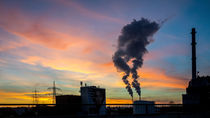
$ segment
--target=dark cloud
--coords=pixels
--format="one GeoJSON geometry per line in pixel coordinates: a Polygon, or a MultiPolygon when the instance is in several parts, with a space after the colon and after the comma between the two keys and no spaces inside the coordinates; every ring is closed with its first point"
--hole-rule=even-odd
{"type": "Polygon", "coordinates": [[[121,34],[118,38],[118,44],[117,51],[114,53],[113,60],[115,67],[119,70],[125,72],[125,76],[122,77],[123,81],[126,85],[126,88],[131,96],[132,97],[133,97],[133,93],[129,82],[127,79],[127,78],[131,72],[133,80],[132,85],[135,89],[139,96],[141,95],[140,84],[137,79],[139,78],[137,71],[137,69],[141,67],[143,63],[143,57],[146,52],[147,54],[147,51],[146,46],[152,41],[151,38],[155,32],[157,32],[160,27],[160,25],[158,23],[149,21],[148,19],[142,18],[141,20],[137,21],[135,19],[129,24],[128,24],[122,28],[121,34]],[[132,61],[132,67],[129,67],[128,62],[131,61],[132,61]]]}

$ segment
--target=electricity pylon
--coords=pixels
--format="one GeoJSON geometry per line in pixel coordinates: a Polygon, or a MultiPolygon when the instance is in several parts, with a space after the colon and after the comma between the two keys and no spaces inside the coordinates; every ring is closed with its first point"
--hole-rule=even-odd
{"type": "Polygon", "coordinates": [[[52,88],[53,92],[52,94],[53,98],[53,104],[56,104],[56,94],[57,96],[56,90],[62,91],[61,90],[61,89],[56,87],[55,82],[54,80],[53,82],[53,87],[49,87],[48,90],[51,90],[52,88]]]}
{"type": "Polygon", "coordinates": [[[32,92],[34,92],[33,97],[33,104],[38,104],[38,103],[39,99],[38,101],[39,97],[38,92],[40,92],[36,90],[36,87],[35,90],[32,92]]]}

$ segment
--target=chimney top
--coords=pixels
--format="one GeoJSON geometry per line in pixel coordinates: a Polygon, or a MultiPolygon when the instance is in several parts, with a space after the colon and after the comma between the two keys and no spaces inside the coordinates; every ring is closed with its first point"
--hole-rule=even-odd
{"type": "Polygon", "coordinates": [[[196,33],[196,32],[195,28],[192,28],[192,32],[190,33],[196,33]]]}

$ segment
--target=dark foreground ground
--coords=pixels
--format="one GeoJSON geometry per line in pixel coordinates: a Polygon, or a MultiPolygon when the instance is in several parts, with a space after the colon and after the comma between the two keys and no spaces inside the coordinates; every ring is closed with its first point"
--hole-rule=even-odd
{"type": "Polygon", "coordinates": [[[72,116],[68,115],[64,116],[60,115],[56,116],[33,116],[17,117],[9,116],[11,117],[4,117],[7,118],[210,118],[210,113],[164,113],[166,114],[161,114],[145,115],[112,115],[102,116],[92,115],[86,116],[82,115],[72,116]]]}

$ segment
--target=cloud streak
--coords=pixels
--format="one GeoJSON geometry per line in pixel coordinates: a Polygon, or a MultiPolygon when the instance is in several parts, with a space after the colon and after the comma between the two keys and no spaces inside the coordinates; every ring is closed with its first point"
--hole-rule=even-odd
{"type": "MultiPolygon", "coordinates": [[[[24,39],[28,40],[32,43],[38,44],[49,48],[61,50],[66,50],[70,47],[76,47],[80,45],[84,45],[86,46],[83,50],[82,52],[87,54],[93,51],[93,47],[95,47],[101,50],[102,50],[100,44],[101,43],[105,44],[107,43],[103,41],[99,39],[99,40],[95,37],[90,34],[78,35],[73,32],[71,32],[75,28],[71,27],[72,30],[69,30],[70,32],[66,31],[68,32],[59,31],[59,29],[55,29],[48,26],[46,26],[46,22],[51,22],[50,25],[55,25],[62,26],[62,24],[57,23],[50,21],[46,21],[47,19],[43,16],[38,17],[34,17],[26,12],[24,12],[20,9],[19,8],[9,9],[1,6],[0,11],[0,27],[7,31],[24,39]],[[94,41],[95,43],[94,44],[89,41],[94,41]]],[[[10,46],[11,47],[6,47],[3,49],[8,48],[14,48],[10,46]]],[[[14,46],[18,46],[17,44],[13,44],[14,46]]]]}
{"type": "Polygon", "coordinates": [[[91,18],[93,18],[97,19],[101,21],[107,21],[121,24],[125,24],[125,21],[124,21],[120,19],[115,18],[105,15],[102,14],[91,10],[86,8],[80,4],[76,2],[67,0],[57,0],[55,1],[65,6],[68,6],[75,9],[81,13],[82,15],[87,16],[91,18]]]}

